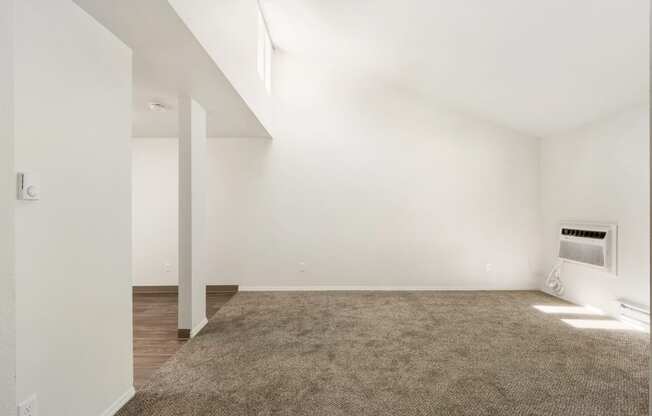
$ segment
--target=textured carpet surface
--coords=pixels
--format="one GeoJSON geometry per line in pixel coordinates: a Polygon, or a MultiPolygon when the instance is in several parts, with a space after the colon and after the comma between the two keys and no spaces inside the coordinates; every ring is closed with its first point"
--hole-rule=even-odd
{"type": "Polygon", "coordinates": [[[278,292],[274,293],[239,293],[213,317],[203,332],[184,346],[123,409],[119,416],[242,415],[313,415],[317,416],[426,415],[484,415],[647,416],[649,335],[629,330],[576,329],[560,319],[606,319],[594,316],[545,314],[532,305],[569,305],[539,292],[278,292]]]}

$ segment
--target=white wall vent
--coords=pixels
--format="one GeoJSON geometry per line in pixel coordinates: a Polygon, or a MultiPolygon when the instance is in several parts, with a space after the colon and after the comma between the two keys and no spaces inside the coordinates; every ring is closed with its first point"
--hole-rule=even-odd
{"type": "Polygon", "coordinates": [[[613,224],[593,224],[571,223],[562,223],[560,227],[559,236],[559,258],[569,262],[586,265],[603,270],[612,274],[617,274],[617,225],[613,224]]]}

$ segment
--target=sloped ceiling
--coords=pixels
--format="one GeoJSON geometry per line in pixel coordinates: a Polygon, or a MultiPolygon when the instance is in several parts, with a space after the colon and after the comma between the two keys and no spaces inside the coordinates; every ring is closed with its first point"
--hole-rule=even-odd
{"type": "MultiPolygon", "coordinates": [[[[649,0],[611,0],[409,0],[261,0],[280,58],[306,64],[306,75],[323,81],[322,90],[348,88],[363,83],[367,89],[398,88],[409,91],[436,105],[534,136],[543,137],[570,129],[636,104],[647,102],[649,87],[649,0]]],[[[255,80],[255,57],[243,56],[245,52],[254,55],[250,44],[255,43],[256,0],[169,0],[173,7],[255,111],[263,113],[265,96],[251,85],[255,80]]]]}
{"type": "Polygon", "coordinates": [[[189,94],[204,106],[208,113],[208,137],[269,137],[268,133],[247,105],[168,3],[164,0],[75,0],[75,2],[132,48],[134,55],[134,109],[133,133],[135,137],[177,137],[177,98],[179,94],[189,94]],[[159,113],[153,112],[147,107],[150,101],[160,102],[169,107],[170,111],[159,113]]]}

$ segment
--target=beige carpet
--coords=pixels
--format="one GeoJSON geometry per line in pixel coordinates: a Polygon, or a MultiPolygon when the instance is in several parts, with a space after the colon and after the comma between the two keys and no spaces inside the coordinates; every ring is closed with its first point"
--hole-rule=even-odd
{"type": "Polygon", "coordinates": [[[393,415],[626,416],[647,416],[649,335],[628,330],[576,329],[561,321],[566,318],[605,319],[600,317],[546,314],[532,306],[565,304],[540,292],[430,292],[408,293],[357,292],[240,293],[218,312],[200,336],[186,344],[153,378],[118,415],[122,416],[279,415],[352,416],[393,415]]]}

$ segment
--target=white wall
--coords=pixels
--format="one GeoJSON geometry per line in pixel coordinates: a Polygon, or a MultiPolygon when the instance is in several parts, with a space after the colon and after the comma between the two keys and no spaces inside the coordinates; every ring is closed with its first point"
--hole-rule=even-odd
{"type": "MultiPolygon", "coordinates": [[[[407,119],[380,120],[358,131],[353,123],[334,118],[333,123],[346,130],[335,132],[308,129],[305,124],[294,134],[278,138],[272,142],[257,140],[213,140],[209,146],[212,189],[209,193],[209,245],[213,250],[209,276],[220,281],[238,283],[244,287],[410,287],[482,289],[519,289],[537,287],[535,280],[539,232],[538,141],[467,119],[421,110],[415,107],[407,119]],[[486,264],[493,264],[487,273],[486,264]]],[[[409,102],[395,104],[409,108],[409,102]]]]}
{"type": "Polygon", "coordinates": [[[14,162],[13,143],[13,0],[0,0],[0,165],[1,169],[0,174],[0,414],[8,416],[14,415],[16,410],[15,383],[15,298],[13,204],[15,185],[13,166],[14,162]]]}
{"type": "MultiPolygon", "coordinates": [[[[331,113],[334,125],[343,131],[309,129],[310,120],[302,120],[301,129],[273,141],[262,139],[209,139],[208,210],[209,284],[237,283],[246,288],[328,287],[518,289],[539,287],[536,277],[540,235],[538,141],[481,122],[413,107],[409,116],[361,126],[335,118],[343,115],[331,113]]],[[[175,145],[169,141],[143,141],[157,154],[167,154],[175,145]]],[[[152,171],[150,189],[161,187],[161,179],[152,171]]],[[[172,238],[169,233],[156,238],[161,242],[172,238]]],[[[406,101],[395,106],[411,106],[406,101]]],[[[157,258],[158,267],[166,260],[157,258]]]]}
{"type": "Polygon", "coordinates": [[[562,277],[567,288],[565,296],[574,302],[591,305],[612,314],[616,313],[614,301],[621,297],[643,304],[649,304],[649,157],[649,112],[647,106],[640,106],[557,137],[548,138],[542,141],[541,165],[542,169],[542,200],[544,219],[544,257],[546,268],[551,268],[556,257],[558,224],[565,220],[579,220],[595,222],[616,222],[619,226],[618,257],[618,277],[609,275],[587,267],[569,264],[564,265],[562,277]]]}
{"type": "MultiPolygon", "coordinates": [[[[318,65],[298,55],[281,51],[274,54],[272,94],[268,94],[257,73],[257,7],[253,0],[226,5],[229,18],[216,17],[215,24],[203,26],[209,33],[192,26],[199,39],[212,32],[209,53],[220,51],[213,58],[275,139],[270,142],[258,140],[209,140],[208,213],[209,283],[238,283],[244,287],[405,287],[510,289],[539,287],[535,277],[540,256],[539,143],[536,139],[449,110],[446,102],[434,107],[431,99],[403,86],[342,74],[336,65],[318,65]]],[[[157,258],[155,268],[166,262],[157,258]]]]}
{"type": "Polygon", "coordinates": [[[134,285],[178,285],[178,139],[164,138],[161,139],[136,139],[132,141],[132,163],[133,255],[133,273],[134,285]]]}
{"type": "Polygon", "coordinates": [[[132,388],[132,337],[130,213],[130,171],[131,51],[111,34],[69,0],[21,0],[16,3],[16,99],[15,106],[16,128],[15,169],[41,173],[42,201],[16,203],[17,347],[17,381],[18,401],[36,392],[41,416],[99,416],[132,388]]]}
{"type": "MultiPolygon", "coordinates": [[[[303,26],[281,25],[277,29],[282,47],[274,53],[272,93],[268,95],[256,72],[257,42],[257,5],[256,1],[227,2],[218,6],[209,0],[169,0],[172,5],[275,139],[262,166],[262,179],[251,180],[261,193],[254,199],[257,204],[243,209],[249,213],[224,249],[249,248],[247,259],[232,256],[221,258],[232,267],[215,270],[215,274],[245,276],[244,281],[255,281],[254,275],[283,276],[284,282],[293,285],[305,279],[317,282],[336,279],[353,282],[372,280],[385,283],[400,270],[405,270],[396,281],[421,282],[429,280],[423,276],[438,275],[441,283],[479,283],[492,287],[483,274],[482,263],[501,256],[496,273],[504,283],[511,283],[509,276],[524,270],[525,248],[537,244],[517,231],[501,234],[515,224],[503,215],[513,214],[526,234],[543,223],[535,218],[541,207],[529,205],[538,198],[528,193],[538,187],[525,185],[531,174],[537,176],[536,161],[523,167],[517,162],[508,173],[483,173],[507,168],[488,157],[474,190],[470,172],[479,165],[476,159],[501,153],[516,158],[523,153],[506,138],[519,136],[495,128],[487,135],[482,123],[466,118],[450,122],[440,109],[454,110],[459,103],[441,98],[448,85],[437,85],[437,77],[426,77],[421,88],[410,89],[403,76],[437,61],[403,59],[408,56],[379,43],[379,51],[365,51],[343,66],[318,44],[320,39],[331,45],[352,40],[345,37],[300,38],[291,34],[306,32],[303,26]],[[481,238],[466,246],[460,243],[461,233],[443,220],[445,216],[450,224],[475,225],[481,238]],[[453,189],[438,201],[425,195],[448,185],[453,189]],[[396,218],[408,218],[424,236],[412,233],[396,218]],[[381,259],[395,259],[395,263],[383,268],[374,260],[377,253],[381,259]],[[308,271],[296,277],[297,263],[305,260],[308,271]],[[442,159],[441,150],[456,149],[454,157],[442,159]],[[258,242],[242,243],[253,230],[258,242]],[[424,210],[407,212],[401,207],[410,204],[424,210]],[[508,175],[518,176],[522,184],[513,186],[508,175]],[[421,176],[409,173],[428,163],[421,176]],[[364,236],[372,236],[373,244],[364,248],[364,236]],[[386,65],[394,66],[392,73],[382,73],[386,65]],[[504,146],[496,145],[497,137],[504,137],[504,146]],[[512,251],[508,244],[525,243],[512,251]],[[456,255],[467,256],[468,267],[456,255]],[[496,229],[503,239],[491,237],[496,229]],[[209,9],[215,18],[204,18],[209,9]],[[376,272],[373,278],[365,275],[376,272]]],[[[311,28],[321,27],[341,34],[345,19],[335,19],[301,6],[290,11],[291,16],[302,16],[311,28]]],[[[284,22],[288,15],[283,9],[270,6],[266,11],[272,22],[284,22]]],[[[495,106],[516,104],[526,110],[527,103],[494,94],[495,106]]],[[[647,85],[647,76],[641,71],[631,79],[647,85]]],[[[646,246],[636,246],[628,256],[637,257],[646,246]]],[[[635,27],[648,32],[644,16],[635,27]]],[[[549,267],[550,242],[547,238],[546,259],[549,267]]],[[[543,242],[539,230],[529,237],[543,242]]],[[[646,46],[639,35],[636,45],[646,46]]],[[[599,100],[580,94],[579,99],[599,100]]],[[[606,91],[604,86],[597,92],[603,97],[606,91]]],[[[641,186],[648,182],[637,176],[641,186]]],[[[592,216],[603,217],[597,210],[592,216]]]]}

